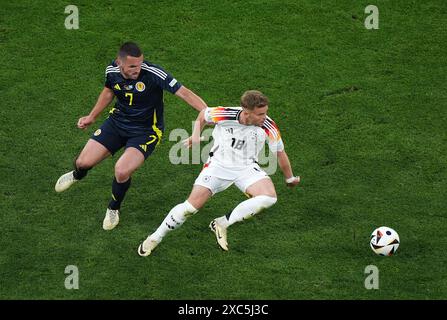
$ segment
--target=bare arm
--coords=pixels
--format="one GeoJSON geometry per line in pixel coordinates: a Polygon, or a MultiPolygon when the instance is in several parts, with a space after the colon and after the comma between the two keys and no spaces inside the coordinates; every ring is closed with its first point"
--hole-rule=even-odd
{"type": "Polygon", "coordinates": [[[90,125],[95,122],[96,119],[101,113],[112,101],[114,97],[114,94],[112,90],[106,87],[104,87],[104,88],[100,94],[97,101],[95,105],[88,116],[81,117],[78,121],[78,124],[77,124],[80,129],[85,129],[90,125]]]}
{"type": "Polygon", "coordinates": [[[292,187],[296,186],[300,181],[300,177],[295,177],[293,174],[290,162],[286,152],[284,151],[279,151],[278,153],[277,151],[278,163],[280,168],[286,180],[287,186],[292,187]]]}
{"type": "Polygon", "coordinates": [[[190,90],[184,86],[181,87],[176,91],[175,95],[179,97],[184,100],[184,101],[190,105],[199,112],[207,107],[207,105],[200,97],[190,90]]]}
{"type": "Polygon", "coordinates": [[[199,114],[194,124],[194,128],[193,131],[192,136],[187,139],[183,141],[185,145],[185,146],[189,147],[193,144],[200,143],[201,139],[200,135],[203,129],[206,124],[205,117],[204,118],[205,109],[203,109],[199,114]]]}

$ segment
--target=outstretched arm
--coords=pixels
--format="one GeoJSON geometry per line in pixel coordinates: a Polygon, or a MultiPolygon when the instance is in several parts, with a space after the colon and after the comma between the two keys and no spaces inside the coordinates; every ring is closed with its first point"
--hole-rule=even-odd
{"type": "Polygon", "coordinates": [[[280,168],[285,178],[287,186],[289,187],[293,187],[299,184],[300,180],[300,177],[298,176],[295,177],[293,174],[290,162],[286,152],[283,150],[284,151],[279,151],[277,152],[278,162],[280,168]]]}
{"type": "Polygon", "coordinates": [[[184,101],[190,105],[199,112],[207,107],[207,105],[200,97],[190,90],[184,86],[182,86],[176,91],[175,95],[179,97],[184,100],[184,101]]]}
{"type": "Polygon", "coordinates": [[[112,101],[114,97],[114,95],[113,90],[110,89],[106,87],[104,87],[104,88],[100,94],[97,101],[95,105],[88,116],[81,117],[78,121],[77,126],[81,129],[85,129],[90,125],[95,122],[96,119],[101,113],[112,101]]]}
{"type": "Polygon", "coordinates": [[[183,142],[186,147],[190,147],[192,144],[196,144],[200,142],[201,141],[201,137],[200,135],[203,129],[206,124],[205,115],[204,117],[205,109],[202,109],[199,114],[194,124],[194,128],[193,131],[192,136],[185,140],[183,142]]]}

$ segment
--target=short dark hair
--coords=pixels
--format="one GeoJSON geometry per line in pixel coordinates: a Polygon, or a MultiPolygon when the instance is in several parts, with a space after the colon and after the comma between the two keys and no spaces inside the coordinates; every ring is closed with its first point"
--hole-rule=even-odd
{"type": "Polygon", "coordinates": [[[244,93],[241,98],[241,106],[250,110],[254,110],[256,108],[264,107],[268,105],[269,104],[269,100],[268,99],[264,94],[259,91],[255,90],[249,90],[244,93]]]}
{"type": "Polygon", "coordinates": [[[123,59],[127,57],[128,56],[136,57],[140,57],[142,54],[141,50],[140,49],[136,43],[132,42],[127,42],[123,44],[122,44],[119,50],[118,55],[119,57],[123,59]]]}

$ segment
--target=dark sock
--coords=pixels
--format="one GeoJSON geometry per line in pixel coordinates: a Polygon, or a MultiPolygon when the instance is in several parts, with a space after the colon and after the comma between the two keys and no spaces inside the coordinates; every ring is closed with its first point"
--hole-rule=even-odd
{"type": "Polygon", "coordinates": [[[115,177],[112,184],[112,198],[109,204],[109,208],[113,210],[117,210],[120,209],[121,204],[124,198],[126,193],[130,186],[131,182],[131,178],[129,178],[126,182],[122,183],[118,183],[115,177]]]}
{"type": "Polygon", "coordinates": [[[74,169],[73,175],[76,180],[80,180],[86,176],[88,172],[91,168],[78,168],[76,164],[76,162],[77,158],[76,158],[73,163],[74,169]]]}
{"type": "Polygon", "coordinates": [[[76,180],[80,180],[85,177],[90,169],[84,169],[76,168],[73,173],[73,175],[76,180]]]}

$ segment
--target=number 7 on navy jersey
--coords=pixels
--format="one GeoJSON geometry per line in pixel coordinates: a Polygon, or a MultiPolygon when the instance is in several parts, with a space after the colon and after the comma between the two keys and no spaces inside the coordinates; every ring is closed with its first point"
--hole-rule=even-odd
{"type": "Polygon", "coordinates": [[[129,95],[130,99],[129,102],[129,106],[133,105],[132,104],[133,98],[133,93],[125,93],[125,97],[128,97],[129,95]]]}

